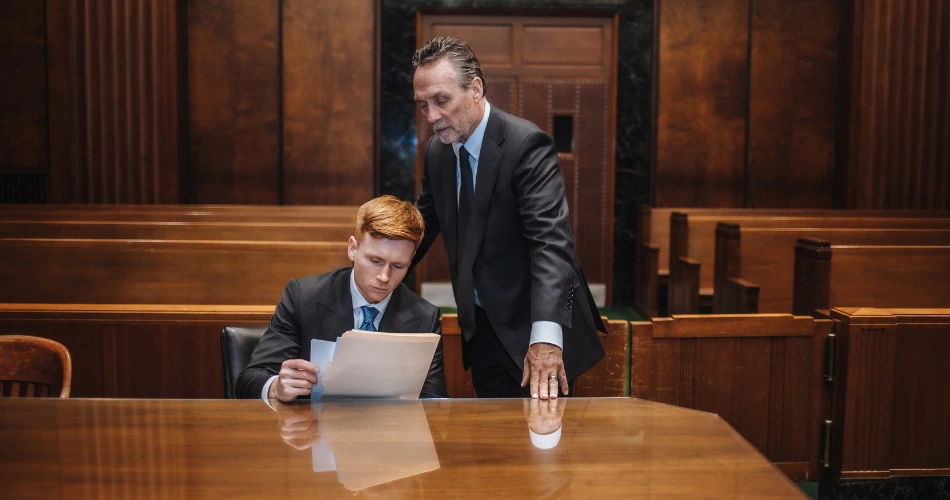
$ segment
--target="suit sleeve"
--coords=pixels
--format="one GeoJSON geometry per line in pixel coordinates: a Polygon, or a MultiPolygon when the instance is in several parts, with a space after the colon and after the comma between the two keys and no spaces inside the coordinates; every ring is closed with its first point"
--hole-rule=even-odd
{"type": "Polygon", "coordinates": [[[420,398],[449,398],[445,379],[443,357],[443,344],[440,315],[437,309],[430,324],[430,331],[436,333],[441,336],[431,363],[427,376],[420,394],[420,398]]]}
{"type": "Polygon", "coordinates": [[[246,399],[259,399],[264,385],[269,378],[278,374],[281,366],[285,360],[299,357],[301,332],[297,304],[299,293],[297,279],[292,279],[287,284],[263,337],[256,347],[247,366],[238,377],[236,390],[239,398],[246,399]]]}
{"type": "Polygon", "coordinates": [[[409,271],[411,271],[416,265],[425,255],[440,232],[441,231],[434,204],[433,194],[431,183],[432,181],[430,173],[430,158],[433,154],[432,141],[430,139],[425,156],[423,174],[419,197],[415,205],[422,215],[424,220],[425,228],[424,236],[415,254],[409,271]]]}
{"type": "Polygon", "coordinates": [[[531,296],[531,321],[553,321],[567,328],[571,328],[573,295],[578,285],[574,265],[575,253],[563,178],[554,143],[546,133],[537,130],[525,138],[519,149],[522,153],[519,159],[514,180],[519,202],[519,211],[529,249],[529,257],[532,273],[531,296]]]}

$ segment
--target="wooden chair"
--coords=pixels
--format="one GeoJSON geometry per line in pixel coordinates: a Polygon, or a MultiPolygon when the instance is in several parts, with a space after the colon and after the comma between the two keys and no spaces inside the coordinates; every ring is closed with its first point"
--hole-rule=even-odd
{"type": "Polygon", "coordinates": [[[2,335],[0,339],[0,397],[51,397],[68,398],[70,393],[72,370],[71,358],[68,350],[60,343],[44,338],[20,335],[2,335]]]}

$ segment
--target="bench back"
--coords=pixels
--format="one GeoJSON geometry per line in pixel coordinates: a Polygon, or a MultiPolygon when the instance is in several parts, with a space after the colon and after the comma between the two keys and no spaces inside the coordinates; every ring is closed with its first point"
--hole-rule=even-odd
{"type": "Polygon", "coordinates": [[[795,265],[793,291],[793,313],[798,314],[813,314],[816,309],[825,310],[836,307],[944,308],[950,306],[950,246],[888,246],[832,245],[831,242],[799,237],[795,249],[795,265]]]}
{"type": "Polygon", "coordinates": [[[828,241],[835,245],[950,245],[950,229],[816,228],[752,228],[731,224],[719,223],[716,232],[716,248],[721,252],[716,255],[714,286],[715,290],[714,313],[792,313],[795,254],[795,245],[799,236],[828,241]],[[742,294],[718,293],[730,286],[736,286],[736,278],[758,288],[756,310],[744,310],[741,304],[729,303],[728,298],[742,294]]]}
{"type": "Polygon", "coordinates": [[[300,242],[57,239],[0,238],[0,283],[0,303],[102,303],[127,304],[276,304],[288,279],[324,272],[351,265],[344,243],[300,242]]]}

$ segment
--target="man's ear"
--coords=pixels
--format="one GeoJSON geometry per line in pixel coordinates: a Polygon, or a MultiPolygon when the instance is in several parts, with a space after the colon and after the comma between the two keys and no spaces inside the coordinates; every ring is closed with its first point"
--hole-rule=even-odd
{"type": "Polygon", "coordinates": [[[473,91],[473,96],[477,99],[483,98],[484,94],[484,88],[482,79],[479,77],[475,77],[471,83],[471,87],[473,91]]]}
{"type": "Polygon", "coordinates": [[[350,236],[348,241],[348,245],[347,250],[348,256],[351,261],[355,262],[357,250],[358,250],[358,242],[354,236],[350,236]]]}

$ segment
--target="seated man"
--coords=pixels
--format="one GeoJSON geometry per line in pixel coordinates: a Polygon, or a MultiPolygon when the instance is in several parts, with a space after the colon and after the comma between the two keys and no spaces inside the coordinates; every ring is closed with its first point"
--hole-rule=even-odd
{"type": "MultiPolygon", "coordinates": [[[[310,362],[310,339],[333,341],[350,329],[404,333],[441,333],[440,313],[438,309],[402,285],[416,249],[425,231],[421,213],[411,204],[389,195],[368,201],[359,208],[356,224],[356,235],[349,238],[348,254],[354,266],[322,274],[289,280],[266,331],[237,382],[238,397],[272,399],[290,402],[301,396],[308,397],[317,381],[318,368],[310,362]]],[[[444,375],[442,345],[440,340],[420,395],[424,398],[448,397],[444,375]]]]}

